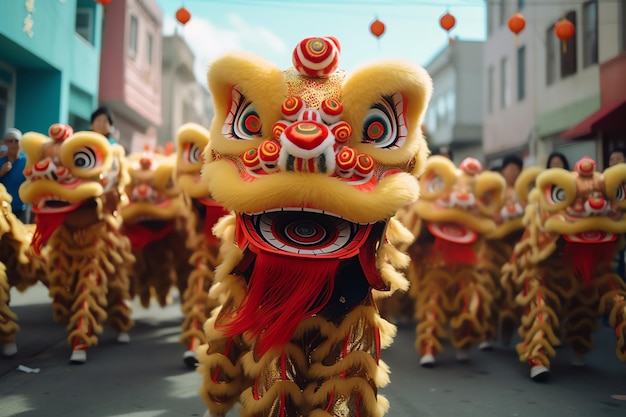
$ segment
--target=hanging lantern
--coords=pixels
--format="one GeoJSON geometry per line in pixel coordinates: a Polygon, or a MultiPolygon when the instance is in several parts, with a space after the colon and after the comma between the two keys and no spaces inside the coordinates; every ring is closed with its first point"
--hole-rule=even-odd
{"type": "Polygon", "coordinates": [[[103,5],[107,5],[107,4],[111,3],[112,0],[95,0],[95,2],[103,5]]]}
{"type": "Polygon", "coordinates": [[[554,32],[559,39],[561,39],[562,45],[562,49],[564,55],[567,51],[567,41],[575,35],[575,27],[573,23],[566,18],[562,18],[561,20],[557,22],[554,26],[554,32]]]}
{"type": "Polygon", "coordinates": [[[384,34],[385,30],[385,24],[377,18],[370,24],[370,32],[377,38],[379,38],[384,34]]]}
{"type": "MultiPolygon", "coordinates": [[[[440,25],[445,31],[449,33],[454,27],[456,23],[456,21],[455,17],[451,14],[447,12],[445,14],[440,17],[440,25]]],[[[449,42],[452,43],[453,41],[452,37],[449,34],[449,42]]]]}
{"type": "Polygon", "coordinates": [[[185,25],[191,18],[191,14],[188,9],[187,9],[183,6],[178,9],[176,13],[176,18],[181,24],[185,25]]]}
{"type": "Polygon", "coordinates": [[[517,12],[508,19],[508,27],[510,31],[514,33],[515,37],[515,43],[517,46],[518,36],[521,31],[522,32],[525,27],[526,23],[525,19],[521,13],[517,12]]]}

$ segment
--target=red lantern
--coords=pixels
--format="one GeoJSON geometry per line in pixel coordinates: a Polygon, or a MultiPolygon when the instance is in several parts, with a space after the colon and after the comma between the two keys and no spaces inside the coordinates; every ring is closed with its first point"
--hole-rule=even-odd
{"type": "Polygon", "coordinates": [[[100,4],[105,5],[110,4],[112,0],[96,0],[94,1],[100,4]]]}
{"type": "Polygon", "coordinates": [[[525,27],[526,23],[525,19],[521,13],[517,12],[508,19],[508,27],[510,31],[514,33],[515,37],[515,42],[517,45],[518,35],[525,27]]]}
{"type": "Polygon", "coordinates": [[[379,38],[384,34],[385,30],[385,26],[383,22],[377,19],[376,19],[371,23],[370,28],[370,32],[377,38],[379,38]]]}
{"type": "MultiPolygon", "coordinates": [[[[456,21],[455,17],[451,14],[447,12],[445,14],[440,17],[440,25],[445,31],[449,33],[451,29],[452,30],[456,23],[456,21]]],[[[452,42],[453,40],[450,36],[448,41],[452,42]]]]}
{"type": "Polygon", "coordinates": [[[567,40],[571,38],[575,35],[575,28],[574,24],[567,19],[563,18],[554,25],[554,32],[559,39],[561,39],[563,52],[565,54],[567,51],[567,40]]]}
{"type": "Polygon", "coordinates": [[[185,25],[191,18],[191,14],[188,9],[184,8],[186,7],[182,7],[177,10],[176,14],[176,18],[181,24],[185,25]]]}

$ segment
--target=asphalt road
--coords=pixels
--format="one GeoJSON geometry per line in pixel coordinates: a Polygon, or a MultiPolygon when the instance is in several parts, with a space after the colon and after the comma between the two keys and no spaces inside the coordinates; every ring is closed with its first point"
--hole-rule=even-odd
{"type": "MultiPolygon", "coordinates": [[[[202,416],[206,408],[197,393],[201,380],[201,375],[186,369],[182,361],[184,347],[178,343],[179,329],[182,317],[177,303],[164,308],[154,307],[147,310],[135,305],[133,315],[137,325],[131,332],[131,344],[117,345],[115,334],[107,329],[101,337],[99,346],[89,350],[87,364],[70,366],[66,329],[52,321],[52,314],[46,288],[37,286],[22,293],[13,293],[12,306],[19,316],[21,329],[17,339],[19,351],[15,358],[0,358],[0,417],[16,416],[23,417],[57,416],[72,417],[169,417],[202,416]],[[18,370],[20,365],[40,371],[29,373],[18,370]]],[[[472,351],[470,363],[457,363],[449,346],[435,368],[426,369],[419,367],[419,360],[413,348],[414,326],[401,326],[393,345],[383,352],[383,359],[391,368],[391,384],[381,391],[391,401],[390,417],[497,417],[512,416],[555,417],[626,416],[626,365],[617,360],[614,351],[615,339],[609,328],[601,327],[596,334],[596,348],[587,359],[588,367],[576,368],[569,365],[569,351],[564,348],[558,350],[549,383],[539,384],[529,380],[527,366],[519,362],[513,348],[499,346],[492,352],[472,351]]],[[[239,415],[234,409],[227,417],[239,415]]]]}

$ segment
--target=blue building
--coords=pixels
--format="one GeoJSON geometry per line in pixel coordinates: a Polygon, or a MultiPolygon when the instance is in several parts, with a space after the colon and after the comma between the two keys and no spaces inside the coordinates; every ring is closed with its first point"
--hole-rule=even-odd
{"type": "Polygon", "coordinates": [[[24,131],[34,131],[45,133],[50,125],[58,122],[71,124],[75,130],[89,129],[89,115],[97,107],[98,101],[100,52],[103,20],[103,6],[92,0],[1,0],[0,5],[0,133],[8,127],[15,127],[24,131]]]}

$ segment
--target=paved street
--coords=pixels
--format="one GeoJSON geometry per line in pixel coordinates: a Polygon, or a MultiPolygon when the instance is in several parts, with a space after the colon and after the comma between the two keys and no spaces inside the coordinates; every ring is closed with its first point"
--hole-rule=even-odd
{"type": "MultiPolygon", "coordinates": [[[[0,417],[16,416],[25,417],[55,416],[74,417],[170,417],[203,416],[204,406],[197,393],[201,378],[197,373],[188,371],[182,363],[183,346],[178,343],[179,325],[182,318],[177,303],[163,309],[156,307],[146,310],[136,304],[134,312],[136,325],[131,334],[131,345],[117,345],[114,333],[106,330],[100,339],[100,345],[90,350],[87,365],[69,365],[69,348],[63,326],[54,323],[45,287],[35,287],[22,294],[14,293],[12,304],[20,319],[21,330],[18,336],[18,357],[0,360],[0,417]],[[39,373],[27,373],[16,370],[21,364],[32,369],[40,369],[39,373]]],[[[500,347],[493,352],[472,352],[471,363],[461,365],[454,360],[454,353],[449,349],[434,369],[421,369],[413,347],[414,331],[413,326],[401,326],[393,345],[382,354],[392,371],[391,384],[382,391],[391,401],[390,417],[458,417],[551,416],[586,417],[595,416],[626,416],[626,365],[619,362],[614,353],[615,339],[608,328],[598,330],[596,351],[588,358],[588,367],[579,369],[569,366],[567,349],[558,349],[550,383],[538,384],[529,381],[527,368],[518,361],[513,349],[500,347]]],[[[227,417],[234,417],[239,414],[233,410],[227,417]]]]}

